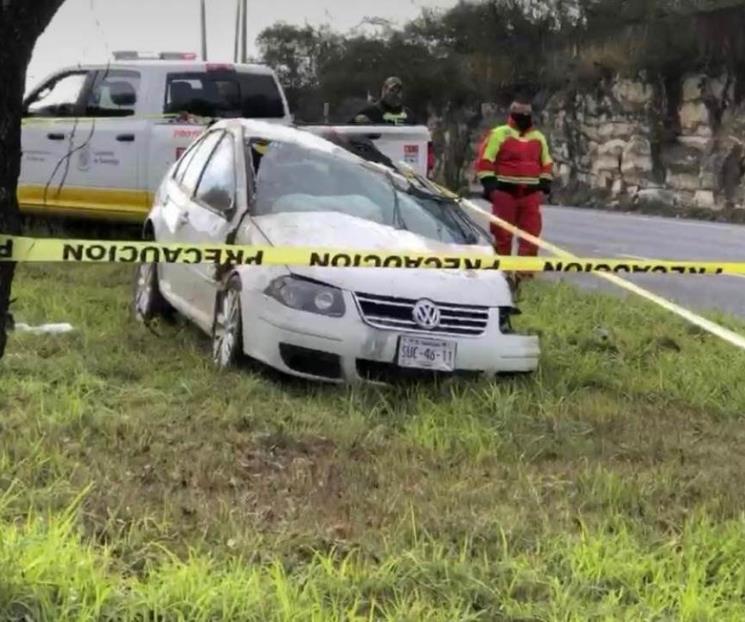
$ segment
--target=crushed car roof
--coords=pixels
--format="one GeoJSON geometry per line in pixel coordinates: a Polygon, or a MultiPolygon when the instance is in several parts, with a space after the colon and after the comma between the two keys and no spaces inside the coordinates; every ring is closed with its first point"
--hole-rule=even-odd
{"type": "Polygon", "coordinates": [[[215,128],[229,128],[237,126],[241,126],[250,138],[257,138],[287,142],[310,149],[327,153],[357,158],[361,163],[367,160],[352,153],[341,146],[307,129],[288,126],[258,120],[246,119],[223,119],[211,126],[215,128]]]}

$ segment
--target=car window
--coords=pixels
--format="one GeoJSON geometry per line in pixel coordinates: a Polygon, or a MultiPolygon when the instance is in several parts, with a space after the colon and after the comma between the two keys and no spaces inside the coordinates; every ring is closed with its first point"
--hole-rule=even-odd
{"type": "Polygon", "coordinates": [[[195,115],[222,118],[284,118],[285,110],[279,86],[272,75],[238,73],[234,71],[221,70],[202,72],[174,73],[168,75],[164,113],[169,114],[190,113],[195,115]]]}
{"type": "Polygon", "coordinates": [[[97,80],[87,100],[85,112],[86,116],[107,117],[119,117],[134,116],[138,95],[140,87],[141,77],[139,73],[134,71],[112,70],[101,74],[97,80]]]}
{"type": "MultiPolygon", "coordinates": [[[[489,244],[489,241],[464,213],[458,204],[444,196],[428,194],[411,186],[404,178],[393,175],[339,149],[326,151],[296,144],[274,141],[262,147],[257,167],[255,204],[253,211],[257,216],[282,213],[293,213],[333,212],[412,232],[427,238],[447,243],[462,244],[489,244]]],[[[252,140],[247,146],[256,162],[257,147],[252,140]]]]}
{"type": "Polygon", "coordinates": [[[212,132],[206,136],[202,142],[194,151],[194,153],[186,167],[180,182],[184,190],[190,195],[194,192],[206,164],[222,134],[221,132],[212,132]]]}
{"type": "Polygon", "coordinates": [[[180,156],[172,176],[177,182],[182,183],[185,172],[199,147],[205,138],[199,138],[188,147],[186,149],[184,153],[180,156]]]}
{"type": "Polygon", "coordinates": [[[226,133],[223,137],[213,153],[202,174],[196,193],[196,198],[215,210],[222,212],[229,211],[234,205],[236,182],[234,142],[232,135],[226,133]]]}
{"type": "Polygon", "coordinates": [[[79,113],[78,107],[88,76],[88,72],[76,72],[53,78],[28,101],[26,109],[27,116],[36,117],[72,117],[79,113]]]}

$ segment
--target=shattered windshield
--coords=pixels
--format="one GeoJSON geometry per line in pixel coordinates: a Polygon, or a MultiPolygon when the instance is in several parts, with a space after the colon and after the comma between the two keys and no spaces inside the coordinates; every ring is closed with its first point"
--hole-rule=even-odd
{"type": "Polygon", "coordinates": [[[424,192],[399,175],[359,160],[341,151],[333,153],[291,143],[273,142],[258,150],[251,148],[256,174],[256,192],[254,212],[257,216],[293,212],[301,213],[335,212],[414,233],[439,242],[466,245],[490,244],[488,239],[455,202],[440,195],[424,192]]]}

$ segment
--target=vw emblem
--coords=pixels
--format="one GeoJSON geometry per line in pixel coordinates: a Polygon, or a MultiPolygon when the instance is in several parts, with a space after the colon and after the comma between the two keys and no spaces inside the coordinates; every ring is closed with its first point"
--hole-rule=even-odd
{"type": "Polygon", "coordinates": [[[421,300],[414,306],[412,314],[414,320],[418,326],[424,329],[429,330],[435,329],[439,326],[441,319],[441,313],[439,308],[432,302],[428,300],[421,300]]]}

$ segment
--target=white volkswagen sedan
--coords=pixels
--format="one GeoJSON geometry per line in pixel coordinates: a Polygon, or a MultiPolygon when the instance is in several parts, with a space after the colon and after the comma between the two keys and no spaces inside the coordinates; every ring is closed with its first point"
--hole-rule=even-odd
{"type": "MultiPolygon", "coordinates": [[[[245,354],[285,373],[310,379],[337,382],[385,379],[432,372],[488,374],[535,371],[539,358],[538,337],[514,334],[509,318],[518,312],[503,272],[425,269],[248,266],[221,267],[210,264],[156,264],[139,265],[135,283],[133,310],[141,321],[176,310],[212,337],[214,362],[222,369],[231,366],[245,354]]],[[[423,181],[359,156],[347,148],[303,130],[255,121],[229,120],[214,124],[171,168],[158,191],[144,230],[146,239],[169,243],[272,245],[436,253],[494,253],[488,236],[457,203],[423,181]]]]}

